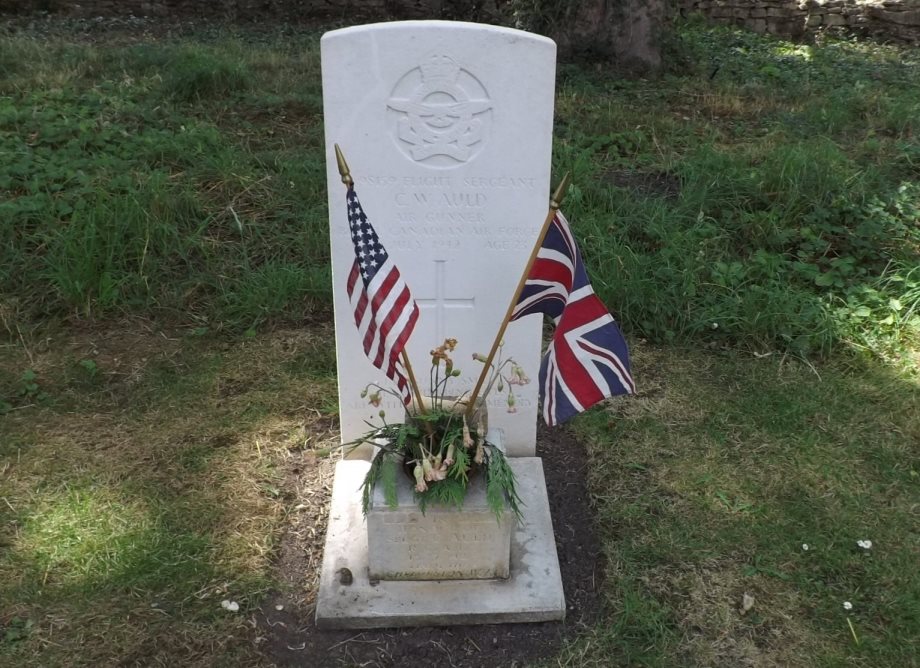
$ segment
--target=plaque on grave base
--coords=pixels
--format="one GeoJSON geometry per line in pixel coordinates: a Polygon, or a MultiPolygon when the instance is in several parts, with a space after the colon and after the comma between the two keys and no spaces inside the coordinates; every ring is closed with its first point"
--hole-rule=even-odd
{"type": "Polygon", "coordinates": [[[511,540],[517,519],[507,507],[499,519],[489,506],[486,497],[485,473],[481,472],[471,479],[462,508],[429,504],[423,513],[415,500],[409,479],[400,472],[397,476],[397,504],[394,509],[385,503],[382,485],[378,485],[366,517],[368,540],[368,563],[370,580],[459,580],[505,578],[509,577],[511,540]]]}

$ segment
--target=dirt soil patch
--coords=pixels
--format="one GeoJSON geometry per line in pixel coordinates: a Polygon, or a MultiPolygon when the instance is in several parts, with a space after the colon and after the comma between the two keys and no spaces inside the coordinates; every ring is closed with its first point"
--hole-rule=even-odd
{"type": "Polygon", "coordinates": [[[600,619],[602,605],[601,586],[605,567],[585,482],[587,461],[585,449],[564,430],[539,429],[537,451],[543,462],[567,605],[567,616],[564,622],[338,631],[316,629],[313,618],[332,483],[333,461],[317,458],[308,450],[288,462],[287,492],[295,498],[295,508],[281,546],[278,562],[279,578],[290,586],[288,590],[268,596],[258,616],[262,649],[271,660],[282,666],[320,666],[340,664],[380,667],[398,665],[406,668],[439,665],[461,667],[489,667],[527,664],[557,653],[563,642],[600,619]]]}

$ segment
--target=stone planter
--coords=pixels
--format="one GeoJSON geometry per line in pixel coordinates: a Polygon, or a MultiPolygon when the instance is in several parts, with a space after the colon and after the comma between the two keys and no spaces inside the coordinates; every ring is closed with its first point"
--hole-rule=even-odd
{"type": "Polygon", "coordinates": [[[428,505],[423,513],[416,504],[411,483],[406,477],[399,476],[397,481],[398,501],[396,509],[389,507],[379,486],[375,491],[372,506],[367,512],[368,558],[369,577],[373,580],[455,580],[507,578],[510,572],[511,537],[516,524],[514,514],[507,507],[500,521],[489,507],[486,498],[485,474],[471,478],[463,508],[428,505]]]}
{"type": "MultiPolygon", "coordinates": [[[[397,507],[387,505],[381,485],[375,489],[367,517],[369,560],[369,577],[373,580],[434,580],[507,578],[509,574],[511,537],[515,523],[515,516],[507,506],[501,518],[497,517],[488,504],[486,494],[486,476],[481,467],[473,465],[469,473],[469,482],[462,507],[445,506],[429,503],[423,512],[417,505],[413,491],[414,480],[411,466],[402,467],[408,475],[397,477],[397,507]]],[[[459,415],[466,411],[468,404],[451,397],[445,399],[443,407],[459,415]]],[[[473,424],[478,423],[481,413],[484,426],[488,419],[485,404],[480,400],[473,415],[473,424]]],[[[431,397],[423,397],[426,410],[431,410],[431,397]]]]}

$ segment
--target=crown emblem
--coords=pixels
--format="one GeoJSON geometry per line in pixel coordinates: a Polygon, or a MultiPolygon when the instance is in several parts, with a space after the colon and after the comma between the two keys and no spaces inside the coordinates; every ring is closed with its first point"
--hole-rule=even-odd
{"type": "Polygon", "coordinates": [[[423,79],[427,84],[449,83],[453,83],[459,74],[460,68],[449,56],[434,54],[426,62],[420,65],[423,79]]]}

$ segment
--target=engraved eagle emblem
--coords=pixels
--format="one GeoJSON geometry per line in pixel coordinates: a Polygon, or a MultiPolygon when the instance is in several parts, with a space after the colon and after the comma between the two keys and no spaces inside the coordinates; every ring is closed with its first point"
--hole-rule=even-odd
{"type": "Polygon", "coordinates": [[[492,109],[490,99],[473,99],[460,83],[461,67],[447,55],[436,54],[431,56],[418,68],[421,72],[421,82],[410,92],[408,97],[391,97],[386,104],[389,108],[405,114],[398,122],[398,138],[409,145],[412,158],[418,162],[435,155],[446,155],[460,162],[466,162],[471,154],[471,147],[482,140],[482,121],[476,116],[492,109]]]}

